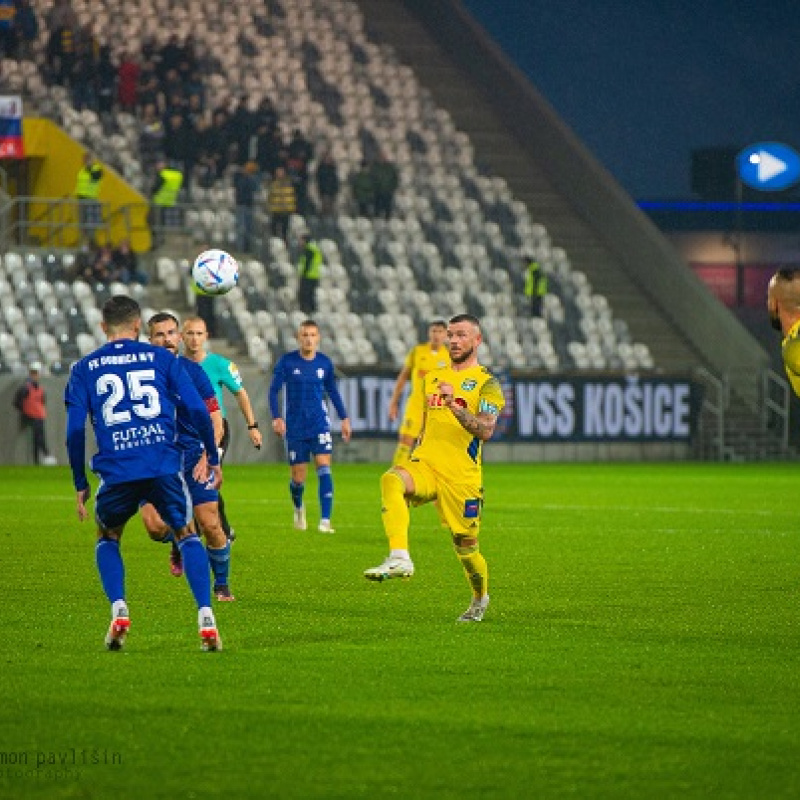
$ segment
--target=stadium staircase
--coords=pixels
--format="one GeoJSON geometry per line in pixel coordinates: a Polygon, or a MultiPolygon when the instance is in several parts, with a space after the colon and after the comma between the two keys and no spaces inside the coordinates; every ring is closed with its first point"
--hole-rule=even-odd
{"type": "MultiPolygon", "coordinates": [[[[403,60],[414,65],[415,74],[439,104],[448,110],[459,128],[466,132],[475,148],[477,161],[488,170],[505,178],[517,197],[525,202],[534,218],[544,224],[554,244],[566,250],[573,266],[587,275],[594,289],[612,299],[615,311],[627,322],[634,338],[647,343],[659,367],[667,371],[686,371],[702,360],[701,355],[630,277],[611,248],[601,240],[597,231],[553,184],[544,171],[542,163],[521,146],[503,113],[450,55],[445,47],[452,30],[443,28],[435,29],[436,17],[427,16],[428,25],[417,14],[420,4],[390,0],[357,0],[365,16],[368,31],[377,39],[391,44],[403,60]]],[[[481,50],[470,49],[470,57],[478,61],[489,60],[493,55],[490,43],[484,42],[481,50]]],[[[541,114],[519,107],[517,114],[528,117],[531,129],[538,125],[541,114]]]]}

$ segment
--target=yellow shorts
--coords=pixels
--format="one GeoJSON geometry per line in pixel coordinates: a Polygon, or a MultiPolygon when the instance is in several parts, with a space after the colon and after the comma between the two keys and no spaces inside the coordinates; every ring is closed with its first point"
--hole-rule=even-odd
{"type": "Polygon", "coordinates": [[[434,502],[442,525],[454,534],[475,536],[479,534],[483,500],[483,488],[472,484],[462,484],[452,483],[425,463],[412,458],[410,462],[403,463],[402,467],[412,478],[415,489],[414,494],[408,499],[411,505],[416,506],[434,502]]]}

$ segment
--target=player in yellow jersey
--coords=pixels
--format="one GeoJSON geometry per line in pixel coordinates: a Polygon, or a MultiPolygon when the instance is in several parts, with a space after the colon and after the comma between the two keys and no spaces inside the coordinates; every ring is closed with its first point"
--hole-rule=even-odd
{"type": "Polygon", "coordinates": [[[782,356],[787,375],[795,393],[800,397],[800,270],[788,269],[780,269],[771,279],[768,288],[767,306],[772,326],[784,336],[782,343],[782,356]]]}
{"type": "Polygon", "coordinates": [[[409,351],[403,367],[398,375],[388,409],[389,420],[394,421],[399,416],[399,404],[403,389],[410,379],[412,388],[405,407],[403,419],[399,429],[397,446],[393,460],[393,465],[399,465],[407,462],[421,432],[424,413],[424,398],[422,385],[425,374],[432,369],[444,367],[450,365],[450,357],[446,345],[447,324],[442,320],[436,320],[429,325],[427,342],[417,345],[409,351]]]}
{"type": "Polygon", "coordinates": [[[487,564],[479,549],[478,539],[483,501],[482,470],[482,446],[493,434],[497,419],[504,405],[504,396],[499,381],[478,362],[477,350],[482,340],[479,321],[471,315],[463,314],[451,318],[447,328],[451,366],[430,371],[424,378],[425,417],[420,441],[409,462],[392,467],[381,477],[381,490],[383,523],[390,549],[389,557],[379,566],[366,570],[364,574],[367,579],[377,581],[414,575],[414,566],[409,554],[408,533],[410,521],[409,507],[434,501],[442,525],[450,531],[454,547],[472,590],[472,600],[467,610],[457,620],[461,622],[481,622],[489,601],[487,564]]]}

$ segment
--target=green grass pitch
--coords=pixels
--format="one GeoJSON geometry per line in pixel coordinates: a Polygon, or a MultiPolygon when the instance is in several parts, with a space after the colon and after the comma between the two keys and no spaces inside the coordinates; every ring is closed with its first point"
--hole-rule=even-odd
{"type": "Polygon", "coordinates": [[[92,524],[77,522],[67,469],[4,468],[0,473],[2,568],[0,587],[0,797],[5,798],[596,798],[798,798],[800,789],[800,497],[795,465],[487,465],[482,545],[490,566],[492,604],[482,625],[456,625],[455,618],[469,603],[469,588],[431,507],[413,510],[411,544],[417,572],[412,580],[370,584],[360,574],[387,553],[380,523],[377,465],[335,465],[335,536],[318,534],[315,478],[308,483],[309,532],[292,530],[285,466],[227,467],[225,495],[238,536],[233,553],[232,584],[238,602],[217,607],[224,652],[200,653],[195,611],[187,585],[169,575],[166,547],[148,542],[140,522],[131,523],[123,539],[132,630],[123,653],[106,652],[102,644],[110,613],[94,568],[92,524]]]}

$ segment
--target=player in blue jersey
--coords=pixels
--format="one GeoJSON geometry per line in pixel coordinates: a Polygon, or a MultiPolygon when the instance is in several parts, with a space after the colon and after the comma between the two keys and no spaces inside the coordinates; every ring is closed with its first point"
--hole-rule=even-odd
{"type": "MultiPolygon", "coordinates": [[[[230,427],[228,422],[224,400],[223,388],[232,393],[245,420],[250,441],[257,450],[262,447],[262,436],[254,414],[249,396],[244,386],[238,368],[234,362],[220,354],[207,352],[208,331],[206,323],[202,318],[194,316],[184,319],[182,329],[183,348],[186,358],[200,365],[208,377],[216,394],[222,416],[223,429],[221,438],[217,441],[222,463],[230,443],[230,427]]],[[[220,520],[227,537],[232,541],[236,538],[227,518],[223,498],[220,492],[219,499],[219,510],[220,520]]]]}
{"type": "Polygon", "coordinates": [[[166,350],[140,341],[141,310],[137,302],[124,295],[111,296],[102,309],[102,327],[108,342],[73,365],[65,391],[67,414],[67,449],[77,496],[77,516],[82,522],[88,515],[86,504],[92,492],[85,471],[87,415],[92,419],[97,451],[91,460],[91,469],[101,478],[94,507],[98,531],[96,561],[103,588],[111,604],[112,620],[105,641],[108,650],[121,650],[130,626],[120,542],[126,522],[136,514],[142,501],[151,502],[174,531],[182,555],[187,581],[197,603],[202,648],[213,652],[222,648],[211,606],[211,588],[208,557],[199,539],[189,528],[191,506],[182,470],[182,455],[177,443],[177,420],[187,420],[200,435],[209,457],[195,466],[193,478],[205,482],[211,473],[210,485],[217,487],[222,479],[211,420],[206,406],[180,363],[166,350]]]}
{"type": "MultiPolygon", "coordinates": [[[[218,508],[218,491],[207,483],[193,479],[192,473],[196,464],[207,457],[207,453],[197,431],[191,425],[178,420],[178,444],[183,454],[184,476],[191,495],[195,521],[205,542],[209,560],[214,577],[214,595],[218,601],[234,601],[229,586],[230,544],[221,525],[218,508]]],[[[149,340],[152,344],[166,349],[177,358],[201,395],[211,416],[215,430],[215,442],[220,440],[222,432],[222,419],[215,393],[207,376],[199,365],[178,354],[180,335],[178,319],[168,312],[154,314],[148,321],[149,340]]],[[[168,523],[164,521],[152,504],[142,506],[142,518],[150,536],[157,541],[172,541],[173,533],[168,523]]],[[[176,550],[173,542],[172,572],[179,575],[181,570],[180,551],[176,550]]],[[[214,453],[219,455],[215,444],[214,453]]]]}
{"type": "Polygon", "coordinates": [[[310,319],[300,325],[297,336],[300,349],[284,354],[276,363],[269,391],[269,405],[273,419],[272,426],[275,433],[285,438],[290,471],[290,494],[294,509],[294,528],[301,530],[308,528],[303,498],[309,460],[313,454],[318,480],[318,490],[321,512],[318,530],[324,533],[333,533],[331,518],[333,502],[333,484],[331,470],[333,443],[330,420],[325,400],[329,396],[341,421],[342,438],[346,443],[351,437],[351,425],[335,381],[334,366],[329,358],[318,351],[320,336],[318,325],[310,319]],[[285,385],[285,413],[281,411],[280,392],[285,385]]]}

